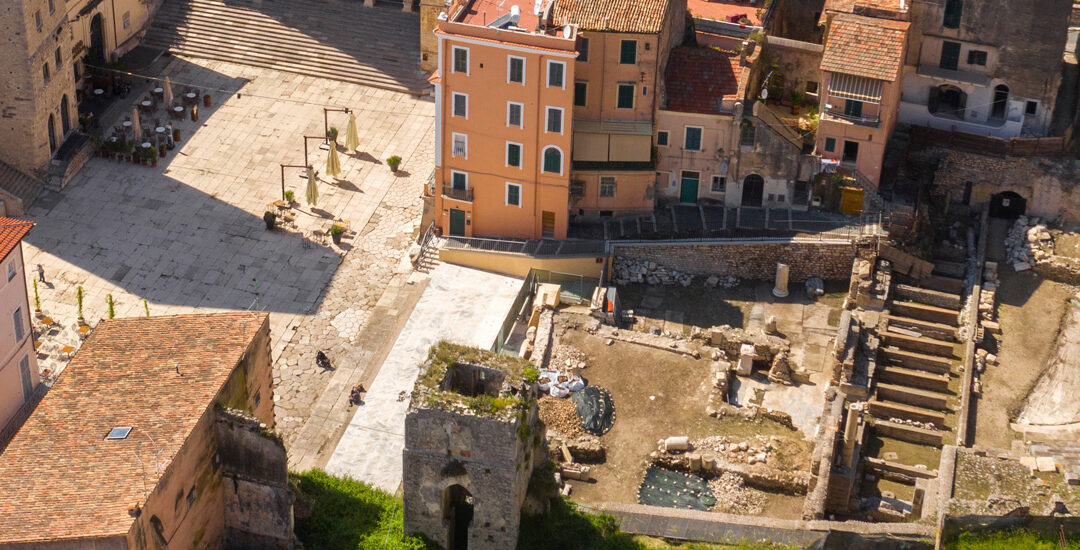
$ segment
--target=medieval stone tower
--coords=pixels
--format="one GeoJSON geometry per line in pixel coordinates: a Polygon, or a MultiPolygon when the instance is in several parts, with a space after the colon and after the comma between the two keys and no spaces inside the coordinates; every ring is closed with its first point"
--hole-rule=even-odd
{"type": "Polygon", "coordinates": [[[419,0],[421,57],[420,64],[422,70],[428,72],[435,71],[438,67],[438,40],[434,33],[439,14],[445,11],[449,6],[449,0],[419,0]]]}
{"type": "Polygon", "coordinates": [[[524,500],[537,448],[543,437],[538,431],[535,376],[530,363],[521,359],[443,342],[433,348],[416,384],[406,419],[403,474],[404,524],[406,533],[422,533],[449,550],[503,549],[516,547],[521,504],[524,500]]]}

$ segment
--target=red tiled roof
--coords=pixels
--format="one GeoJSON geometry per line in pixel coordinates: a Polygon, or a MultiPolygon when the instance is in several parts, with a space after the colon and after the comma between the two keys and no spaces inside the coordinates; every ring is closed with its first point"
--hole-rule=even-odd
{"type": "Polygon", "coordinates": [[[660,32],[669,4],[669,0],[552,0],[555,4],[553,10],[553,23],[558,26],[576,23],[581,30],[638,33],[656,33],[660,32]]]}
{"type": "Polygon", "coordinates": [[[842,13],[835,16],[831,24],[820,67],[824,71],[842,73],[893,82],[897,77],[903,62],[902,57],[903,48],[909,24],[908,22],[877,18],[842,13]]]}
{"type": "Polygon", "coordinates": [[[5,217],[0,217],[0,260],[6,258],[9,253],[16,248],[22,239],[30,230],[34,224],[33,222],[5,217]]]}
{"type": "Polygon", "coordinates": [[[204,412],[209,408],[266,320],[266,313],[237,312],[229,313],[102,320],[0,457],[0,543],[40,541],[122,535],[129,531],[134,520],[127,509],[146,500],[146,490],[151,493],[204,412]],[[125,426],[133,427],[126,439],[105,440],[110,429],[125,426]]]}
{"type": "Polygon", "coordinates": [[[672,50],[664,77],[667,96],[667,110],[671,111],[706,114],[719,114],[722,100],[737,98],[740,92],[740,80],[736,71],[740,68],[732,66],[730,55],[712,48],[704,47],[680,47],[672,50]]]}

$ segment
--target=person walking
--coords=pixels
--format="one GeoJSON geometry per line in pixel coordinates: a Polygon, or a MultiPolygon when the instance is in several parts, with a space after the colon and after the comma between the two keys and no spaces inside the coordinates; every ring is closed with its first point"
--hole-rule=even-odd
{"type": "Polygon", "coordinates": [[[37,268],[36,269],[38,273],[38,278],[41,283],[45,283],[46,282],[45,278],[44,269],[42,265],[41,264],[37,264],[37,268]]]}

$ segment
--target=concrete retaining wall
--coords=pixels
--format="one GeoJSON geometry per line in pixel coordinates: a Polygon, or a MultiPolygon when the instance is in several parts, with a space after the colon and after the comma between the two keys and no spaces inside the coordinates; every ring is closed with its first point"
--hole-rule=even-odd
{"type": "Polygon", "coordinates": [[[779,241],[775,242],[732,241],[701,244],[689,244],[673,242],[614,244],[614,255],[655,262],[668,268],[695,275],[727,274],[744,279],[759,280],[774,280],[777,263],[782,262],[790,266],[789,281],[801,282],[813,276],[828,280],[846,280],[850,277],[852,262],[855,257],[857,248],[854,244],[844,241],[779,241]]]}

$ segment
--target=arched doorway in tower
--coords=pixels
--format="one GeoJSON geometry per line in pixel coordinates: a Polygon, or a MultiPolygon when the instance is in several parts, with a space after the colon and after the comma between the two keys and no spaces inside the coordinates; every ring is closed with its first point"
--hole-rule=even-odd
{"type": "Polygon", "coordinates": [[[102,14],[98,13],[91,19],[90,26],[90,38],[89,55],[91,62],[98,62],[103,63],[106,61],[105,56],[104,30],[102,14]]]}
{"type": "Polygon", "coordinates": [[[69,132],[71,128],[69,109],[69,103],[68,96],[64,95],[61,102],[60,110],[61,118],[62,136],[66,136],[69,132]]]}
{"type": "Polygon", "coordinates": [[[741,205],[747,207],[761,207],[763,203],[764,185],[764,181],[763,177],[757,174],[751,174],[744,178],[743,185],[741,205]]]}
{"type": "Polygon", "coordinates": [[[443,511],[444,523],[448,528],[447,545],[447,550],[464,550],[468,549],[469,531],[474,511],[473,498],[470,492],[461,485],[453,485],[445,489],[443,499],[443,511]]]}
{"type": "Polygon", "coordinates": [[[1026,200],[1020,195],[1011,191],[1006,191],[991,196],[989,213],[991,217],[1009,219],[1015,219],[1026,212],[1026,200]]]}

